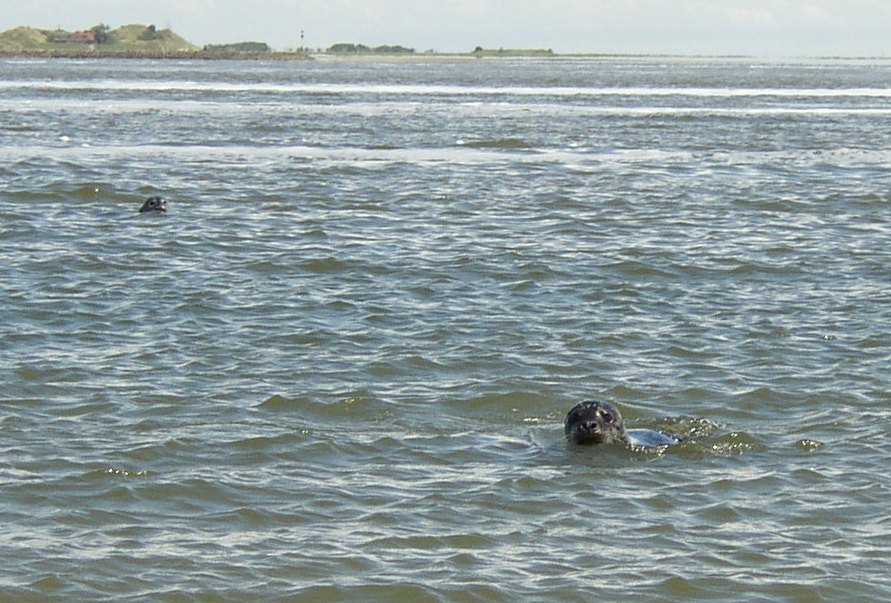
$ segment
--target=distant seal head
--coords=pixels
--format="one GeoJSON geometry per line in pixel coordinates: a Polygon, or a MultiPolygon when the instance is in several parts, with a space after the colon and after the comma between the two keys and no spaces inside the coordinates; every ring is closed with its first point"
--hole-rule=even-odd
{"type": "Polygon", "coordinates": [[[148,198],[144,203],[139,210],[140,213],[155,212],[166,212],[168,207],[168,200],[159,196],[154,196],[148,198]]]}
{"type": "Polygon", "coordinates": [[[680,442],[680,438],[666,433],[649,429],[625,429],[623,420],[618,410],[612,405],[606,402],[586,400],[573,407],[567,414],[564,425],[564,432],[569,441],[575,444],[582,445],[617,443],[633,448],[652,448],[676,444],[680,442]]]}

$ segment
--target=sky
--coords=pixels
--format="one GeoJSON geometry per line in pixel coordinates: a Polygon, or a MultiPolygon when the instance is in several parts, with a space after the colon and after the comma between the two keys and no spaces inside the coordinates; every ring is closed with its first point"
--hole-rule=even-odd
{"type": "Polygon", "coordinates": [[[549,48],[558,53],[740,54],[758,56],[891,56],[891,0],[365,0],[0,0],[0,32],[23,24],[44,29],[80,30],[103,22],[113,28],[132,23],[154,24],[159,28],[169,27],[195,45],[249,41],[265,42],[278,51],[299,47],[301,30],[308,48],[325,48],[340,41],[371,45],[396,44],[422,51],[465,52],[480,46],[487,48],[549,48]]]}

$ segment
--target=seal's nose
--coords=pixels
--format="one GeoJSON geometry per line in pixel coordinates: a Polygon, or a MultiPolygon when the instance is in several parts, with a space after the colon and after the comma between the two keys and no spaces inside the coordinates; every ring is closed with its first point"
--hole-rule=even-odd
{"type": "Polygon", "coordinates": [[[592,420],[581,422],[580,429],[587,432],[594,432],[597,428],[597,422],[592,420]]]}

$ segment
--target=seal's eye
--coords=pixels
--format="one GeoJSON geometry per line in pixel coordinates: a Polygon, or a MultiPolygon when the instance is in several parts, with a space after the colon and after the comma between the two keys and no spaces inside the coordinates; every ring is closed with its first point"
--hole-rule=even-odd
{"type": "Polygon", "coordinates": [[[157,200],[153,199],[149,202],[150,207],[157,207],[159,204],[157,200]]]}

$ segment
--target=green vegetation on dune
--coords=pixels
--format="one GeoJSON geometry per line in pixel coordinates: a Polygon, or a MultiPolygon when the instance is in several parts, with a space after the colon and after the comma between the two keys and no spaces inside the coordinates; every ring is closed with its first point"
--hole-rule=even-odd
{"type": "Polygon", "coordinates": [[[142,54],[153,54],[183,53],[197,51],[196,47],[169,29],[158,30],[152,25],[131,24],[112,30],[107,26],[100,24],[90,29],[74,32],[62,30],[44,30],[28,27],[20,27],[0,33],[0,52],[44,54],[55,56],[77,56],[93,54],[102,56],[133,53],[142,54]]]}
{"type": "Polygon", "coordinates": [[[169,29],[158,30],[152,25],[147,26],[136,24],[123,26],[108,32],[108,41],[99,45],[110,50],[116,49],[121,50],[142,50],[161,49],[172,52],[181,52],[197,50],[196,47],[169,29]]]}
{"type": "Polygon", "coordinates": [[[49,39],[47,32],[33,28],[22,26],[7,31],[0,34],[0,51],[13,52],[36,49],[48,43],[49,39]]]}

